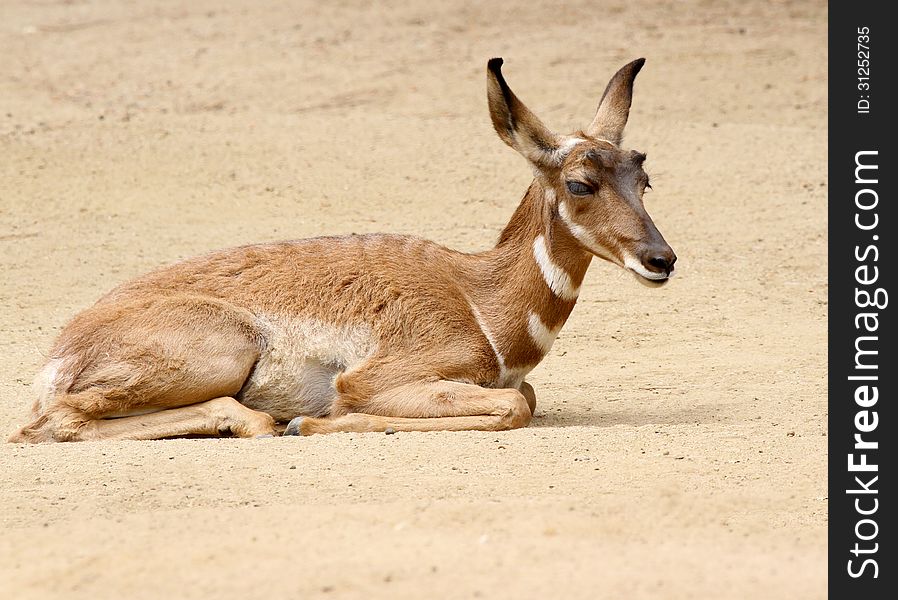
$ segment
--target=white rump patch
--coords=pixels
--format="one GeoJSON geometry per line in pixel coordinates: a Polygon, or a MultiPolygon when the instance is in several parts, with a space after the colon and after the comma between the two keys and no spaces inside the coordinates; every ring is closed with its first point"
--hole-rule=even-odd
{"type": "Polygon", "coordinates": [[[599,242],[591,232],[581,225],[575,222],[570,212],[566,201],[559,202],[559,214],[562,220],[575,238],[594,254],[615,263],[618,263],[610,250],[599,242]]]}
{"type": "Polygon", "coordinates": [[[554,263],[550,257],[545,238],[542,234],[535,238],[533,246],[534,257],[546,283],[555,295],[566,300],[576,300],[579,294],[580,288],[574,285],[568,273],[560,266],[554,263]]]}
{"type": "Polygon", "coordinates": [[[560,326],[551,329],[546,326],[539,315],[532,311],[529,313],[528,330],[530,336],[539,349],[545,354],[549,352],[561,328],[560,326]]]}

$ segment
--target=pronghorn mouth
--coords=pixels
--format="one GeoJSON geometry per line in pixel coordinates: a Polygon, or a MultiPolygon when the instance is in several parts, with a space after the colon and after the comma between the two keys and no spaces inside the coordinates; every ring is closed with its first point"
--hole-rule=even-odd
{"type": "Polygon", "coordinates": [[[659,287],[668,281],[674,274],[673,269],[668,273],[651,271],[639,262],[628,258],[624,262],[625,268],[634,274],[637,280],[650,287],[659,287]]]}
{"type": "Polygon", "coordinates": [[[673,274],[669,275],[662,273],[652,273],[644,270],[640,271],[637,271],[633,269],[627,269],[631,271],[639,282],[649,287],[659,287],[665,284],[673,274]]]}

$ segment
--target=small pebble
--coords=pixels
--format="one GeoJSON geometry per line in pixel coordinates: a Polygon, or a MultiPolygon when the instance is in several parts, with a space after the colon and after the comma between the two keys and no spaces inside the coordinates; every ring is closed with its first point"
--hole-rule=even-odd
{"type": "Polygon", "coordinates": [[[385,433],[387,435],[391,435],[396,433],[395,429],[391,427],[387,427],[389,428],[386,428],[385,433]]]}

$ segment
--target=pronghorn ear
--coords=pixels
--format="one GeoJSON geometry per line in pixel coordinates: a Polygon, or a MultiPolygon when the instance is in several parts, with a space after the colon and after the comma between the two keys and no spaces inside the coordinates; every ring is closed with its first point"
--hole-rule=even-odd
{"type": "Polygon", "coordinates": [[[501,72],[503,58],[494,58],[488,61],[487,81],[488,103],[493,125],[500,138],[507,144],[537,166],[541,167],[558,166],[558,151],[560,144],[560,137],[551,131],[516,97],[507,84],[501,72]]]}
{"type": "Polygon", "coordinates": [[[628,119],[631,104],[634,79],[641,69],[645,62],[645,58],[639,58],[622,67],[610,80],[605,90],[593,121],[586,131],[587,135],[609,141],[616,145],[620,145],[623,135],[623,131],[628,119]]]}

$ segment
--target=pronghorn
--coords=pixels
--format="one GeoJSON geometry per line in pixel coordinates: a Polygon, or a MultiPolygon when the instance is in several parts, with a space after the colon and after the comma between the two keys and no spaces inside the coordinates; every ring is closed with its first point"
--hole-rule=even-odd
{"type": "Polygon", "coordinates": [[[510,90],[501,72],[502,58],[488,61],[488,102],[492,122],[500,138],[527,159],[536,176],[493,249],[468,255],[416,237],[393,235],[352,235],[243,246],[179,262],[119,286],[77,316],[63,329],[36,380],[32,421],[10,437],[15,442],[166,438],[176,436],[230,434],[243,437],[268,437],[287,421],[286,434],[452,430],[500,430],[528,426],[535,406],[535,393],[524,377],[545,357],[574,306],[593,254],[629,270],[644,282],[659,285],[671,277],[676,257],[644,209],[642,197],[650,182],[642,166],[646,155],[619,147],[631,104],[633,82],[645,59],[626,64],[610,79],[590,127],[571,136],[552,133],[510,90]]]}

